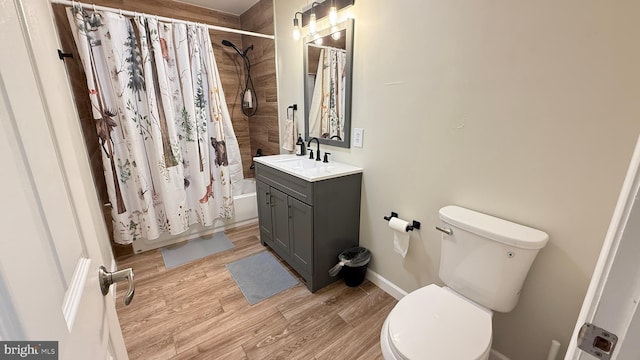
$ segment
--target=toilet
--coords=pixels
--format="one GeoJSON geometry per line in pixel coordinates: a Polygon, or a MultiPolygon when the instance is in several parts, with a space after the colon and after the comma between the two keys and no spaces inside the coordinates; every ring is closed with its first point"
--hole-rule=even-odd
{"type": "Polygon", "coordinates": [[[447,286],[443,287],[433,284],[418,289],[403,297],[387,316],[381,331],[381,345],[383,356],[386,360],[409,360],[426,359],[449,360],[488,360],[492,341],[492,311],[509,312],[516,306],[526,276],[539,250],[547,244],[548,236],[545,232],[457,206],[447,206],[438,210],[442,225],[437,227],[442,233],[439,276],[447,286]]]}

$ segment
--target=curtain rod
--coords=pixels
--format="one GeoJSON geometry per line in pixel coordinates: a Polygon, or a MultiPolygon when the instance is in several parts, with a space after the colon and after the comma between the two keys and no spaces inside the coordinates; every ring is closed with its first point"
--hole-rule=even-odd
{"type": "MultiPolygon", "coordinates": [[[[49,0],[53,3],[71,6],[79,5],[80,6],[87,9],[99,11],[106,11],[113,12],[128,16],[135,16],[143,14],[152,16],[162,21],[189,24],[196,24],[192,22],[165,17],[119,9],[83,3],[77,1],[61,0],[49,0]]],[[[245,35],[271,39],[275,39],[274,35],[270,35],[259,33],[212,25],[208,24],[202,24],[211,30],[215,30],[245,35]]]]}

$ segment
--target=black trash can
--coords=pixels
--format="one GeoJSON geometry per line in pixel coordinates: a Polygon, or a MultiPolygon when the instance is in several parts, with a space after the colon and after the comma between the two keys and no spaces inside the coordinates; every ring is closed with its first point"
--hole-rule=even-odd
{"type": "Polygon", "coordinates": [[[339,273],[343,275],[346,285],[350,287],[358,287],[364,280],[366,275],[367,265],[371,259],[371,254],[369,250],[363,247],[354,247],[345,250],[338,255],[339,263],[330,270],[329,272],[333,277],[339,273]]]}

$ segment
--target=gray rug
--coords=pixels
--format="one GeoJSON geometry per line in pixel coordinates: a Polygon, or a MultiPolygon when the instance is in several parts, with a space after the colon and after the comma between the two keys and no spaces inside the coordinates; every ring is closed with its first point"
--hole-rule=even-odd
{"type": "Polygon", "coordinates": [[[230,249],[234,247],[232,243],[222,231],[214,234],[210,235],[205,238],[200,238],[191,240],[167,247],[160,249],[167,269],[176,267],[205,257],[210,255],[230,249]]]}
{"type": "Polygon", "coordinates": [[[280,263],[271,253],[264,251],[226,265],[232,276],[238,285],[249,304],[253,305],[259,302],[296,285],[298,282],[280,263]]]}

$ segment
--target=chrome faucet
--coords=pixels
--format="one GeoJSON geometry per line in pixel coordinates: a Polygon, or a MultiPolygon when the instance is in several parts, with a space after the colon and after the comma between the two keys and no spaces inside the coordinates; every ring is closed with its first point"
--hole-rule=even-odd
{"type": "MultiPolygon", "coordinates": [[[[317,144],[316,155],[315,161],[321,161],[321,157],[319,147],[319,142],[318,138],[314,137],[310,139],[307,145],[307,147],[310,147],[313,140],[315,140],[317,144]]],[[[310,152],[310,158],[313,158],[313,155],[311,151],[310,152]]]]}

